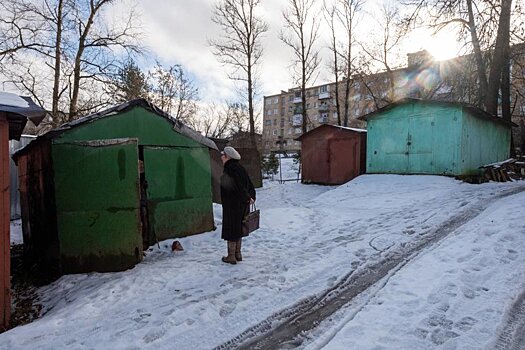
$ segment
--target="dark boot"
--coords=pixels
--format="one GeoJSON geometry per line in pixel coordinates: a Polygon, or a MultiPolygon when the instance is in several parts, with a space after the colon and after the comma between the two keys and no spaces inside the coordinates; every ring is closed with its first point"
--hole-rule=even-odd
{"type": "Polygon", "coordinates": [[[237,261],[242,261],[241,248],[242,238],[236,242],[235,257],[237,261]]]}
{"type": "Polygon", "coordinates": [[[222,257],[222,261],[226,263],[235,264],[237,263],[235,256],[236,242],[228,241],[227,242],[227,246],[228,254],[226,257],[222,257]]]}

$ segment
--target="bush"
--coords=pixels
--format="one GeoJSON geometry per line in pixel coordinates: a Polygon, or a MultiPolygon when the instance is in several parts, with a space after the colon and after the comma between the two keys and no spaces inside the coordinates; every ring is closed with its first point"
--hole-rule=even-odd
{"type": "Polygon", "coordinates": [[[275,154],[271,153],[270,155],[262,157],[261,166],[263,172],[266,176],[266,178],[271,177],[273,178],[274,175],[278,173],[279,166],[279,162],[275,154]]]}

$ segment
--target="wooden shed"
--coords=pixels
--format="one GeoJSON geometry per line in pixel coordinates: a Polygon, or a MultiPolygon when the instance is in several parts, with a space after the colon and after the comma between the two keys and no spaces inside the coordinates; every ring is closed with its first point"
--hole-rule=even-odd
{"type": "Polygon", "coordinates": [[[11,301],[10,296],[10,185],[9,140],[19,140],[28,118],[36,125],[45,117],[46,111],[34,104],[30,98],[22,97],[8,93],[0,92],[0,332],[9,326],[11,301]]]}
{"type": "Polygon", "coordinates": [[[359,118],[367,121],[367,173],[428,174],[463,176],[479,174],[481,165],[502,161],[509,157],[511,128],[513,124],[468,104],[413,99],[405,98],[359,118]]]}
{"type": "Polygon", "coordinates": [[[366,140],[367,130],[325,124],[311,130],[297,138],[301,144],[302,183],[312,183],[334,185],[345,183],[365,172],[366,140]]]}
{"type": "Polygon", "coordinates": [[[32,258],[46,265],[48,269],[59,274],[92,271],[116,271],[130,268],[142,260],[142,250],[157,241],[209,231],[214,228],[212,204],[212,187],[209,149],[216,149],[215,144],[141,98],[66,124],[43,135],[15,154],[19,169],[21,205],[25,251],[32,258]]]}

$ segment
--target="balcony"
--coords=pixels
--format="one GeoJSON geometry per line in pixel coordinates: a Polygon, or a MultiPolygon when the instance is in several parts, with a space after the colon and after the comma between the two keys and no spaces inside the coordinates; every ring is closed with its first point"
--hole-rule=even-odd
{"type": "Polygon", "coordinates": [[[321,104],[318,106],[318,110],[321,112],[325,112],[328,111],[330,107],[329,106],[328,104],[321,104]]]}
{"type": "Polygon", "coordinates": [[[302,114],[303,112],[303,110],[301,106],[296,106],[294,109],[294,115],[298,114],[302,114]]]}
{"type": "Polygon", "coordinates": [[[302,124],[303,118],[302,114],[296,114],[292,116],[292,125],[295,126],[301,126],[302,124]]]}
{"type": "Polygon", "coordinates": [[[302,101],[302,97],[300,96],[297,97],[297,96],[293,98],[293,102],[294,104],[299,103],[303,102],[302,101]]]}
{"type": "Polygon", "coordinates": [[[326,99],[330,98],[330,92],[328,91],[324,92],[320,92],[318,96],[319,99],[326,99]]]}

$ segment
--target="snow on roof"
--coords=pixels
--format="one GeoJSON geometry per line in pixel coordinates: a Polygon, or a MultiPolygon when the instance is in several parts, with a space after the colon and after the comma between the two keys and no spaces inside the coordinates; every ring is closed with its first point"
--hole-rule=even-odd
{"type": "Polygon", "coordinates": [[[341,126],[333,125],[335,127],[339,128],[353,131],[358,132],[365,132],[366,134],[367,130],[366,129],[354,128],[341,126]]]}
{"type": "Polygon", "coordinates": [[[24,99],[17,95],[12,93],[2,92],[0,92],[0,105],[4,105],[9,106],[23,108],[29,108],[30,106],[28,102],[24,99]]]}

